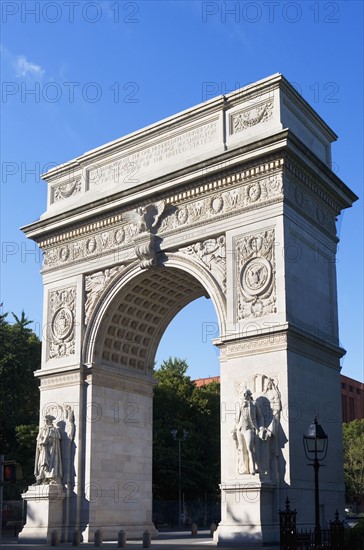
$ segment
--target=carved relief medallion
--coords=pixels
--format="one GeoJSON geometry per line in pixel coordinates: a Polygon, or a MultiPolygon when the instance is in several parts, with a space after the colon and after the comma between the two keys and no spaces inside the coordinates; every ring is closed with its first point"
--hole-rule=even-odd
{"type": "Polygon", "coordinates": [[[241,274],[241,285],[244,293],[251,296],[255,296],[264,293],[271,281],[272,271],[272,265],[264,258],[254,258],[247,262],[243,268],[241,274]]]}
{"type": "Polygon", "coordinates": [[[69,335],[72,330],[73,326],[73,318],[72,311],[67,307],[61,307],[54,315],[52,322],[52,331],[55,339],[61,340],[65,340],[69,335]]]}
{"type": "Polygon", "coordinates": [[[75,353],[75,332],[74,328],[75,312],[76,286],[65,288],[49,292],[49,312],[48,317],[50,320],[48,327],[48,358],[51,359],[59,358],[71,355],[75,353]]]}
{"type": "Polygon", "coordinates": [[[236,275],[237,311],[237,320],[259,317],[276,311],[275,303],[276,299],[275,271],[274,250],[274,229],[238,238],[234,241],[237,252],[236,275]]]}

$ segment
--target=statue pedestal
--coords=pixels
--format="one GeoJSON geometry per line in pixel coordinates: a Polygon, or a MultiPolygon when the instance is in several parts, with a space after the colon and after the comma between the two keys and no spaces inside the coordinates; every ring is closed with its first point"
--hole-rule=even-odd
{"type": "Polygon", "coordinates": [[[273,493],[275,485],[269,481],[263,482],[259,480],[259,476],[247,475],[237,480],[221,485],[222,494],[225,504],[222,508],[224,514],[218,528],[214,533],[214,538],[218,546],[235,546],[244,547],[245,545],[250,547],[255,546],[260,547],[264,545],[278,542],[279,533],[278,516],[273,505],[273,493]]]}
{"type": "Polygon", "coordinates": [[[27,520],[25,525],[19,536],[19,542],[24,543],[46,543],[50,544],[52,532],[57,529],[59,538],[62,536],[63,520],[63,504],[65,496],[65,490],[63,486],[58,484],[43,484],[39,485],[34,485],[29,487],[27,492],[22,494],[22,498],[27,502],[27,520]]]}

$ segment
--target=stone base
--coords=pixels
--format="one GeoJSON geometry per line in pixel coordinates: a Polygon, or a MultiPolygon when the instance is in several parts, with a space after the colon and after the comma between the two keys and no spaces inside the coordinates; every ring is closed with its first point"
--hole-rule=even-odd
{"type": "Polygon", "coordinates": [[[27,492],[22,494],[22,498],[27,501],[27,520],[23,529],[19,534],[18,539],[20,543],[46,543],[50,544],[51,540],[52,532],[56,530],[58,534],[58,538],[61,540],[63,524],[63,503],[65,496],[65,490],[63,486],[59,485],[49,485],[43,484],[41,485],[34,485],[29,487],[27,492]]]}
{"type": "Polygon", "coordinates": [[[259,547],[279,543],[279,532],[278,517],[275,509],[273,495],[275,485],[269,482],[262,482],[256,479],[256,476],[245,476],[244,481],[234,481],[222,485],[223,513],[222,520],[214,534],[214,540],[220,547],[229,546],[250,547],[254,546],[259,547]]]}
{"type": "Polygon", "coordinates": [[[126,540],[142,540],[144,531],[149,531],[152,539],[158,538],[158,531],[155,527],[153,523],[146,523],[142,525],[137,524],[131,525],[121,525],[118,527],[107,526],[103,527],[96,527],[92,528],[88,526],[85,531],[82,532],[82,537],[84,542],[93,542],[95,533],[99,528],[102,533],[102,537],[104,541],[113,541],[117,540],[119,531],[122,530],[126,533],[126,540]]]}

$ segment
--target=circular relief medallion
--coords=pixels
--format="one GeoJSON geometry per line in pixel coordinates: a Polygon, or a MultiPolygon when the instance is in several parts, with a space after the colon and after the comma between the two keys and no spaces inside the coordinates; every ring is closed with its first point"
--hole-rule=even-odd
{"type": "Polygon", "coordinates": [[[325,218],[325,215],[323,209],[319,207],[317,207],[316,210],[316,217],[318,222],[319,222],[322,226],[325,218]]]}
{"type": "Polygon", "coordinates": [[[264,258],[253,258],[245,264],[241,272],[241,285],[243,290],[247,295],[252,296],[258,295],[264,293],[270,285],[272,273],[272,268],[270,263],[264,258]]]}
{"type": "Polygon", "coordinates": [[[279,176],[272,176],[268,178],[269,186],[269,187],[272,192],[275,193],[279,191],[281,184],[281,180],[279,176]]]}
{"type": "Polygon", "coordinates": [[[224,204],[223,198],[221,196],[217,196],[211,199],[211,209],[216,213],[220,212],[223,208],[224,204]]]}
{"type": "Polygon", "coordinates": [[[254,202],[258,200],[261,194],[261,189],[259,184],[257,183],[255,183],[248,187],[247,193],[249,198],[252,202],[254,202]]]}
{"type": "Polygon", "coordinates": [[[295,188],[294,193],[295,200],[298,206],[302,206],[303,202],[303,195],[301,191],[297,188],[295,188]]]}
{"type": "Polygon", "coordinates": [[[116,243],[117,244],[122,244],[125,238],[125,233],[123,228],[120,228],[116,230],[114,234],[114,239],[116,243]]]}
{"type": "Polygon", "coordinates": [[[59,252],[60,260],[66,262],[69,257],[70,252],[68,247],[62,247],[59,252]]]}
{"type": "Polygon", "coordinates": [[[86,248],[88,253],[93,253],[96,249],[97,245],[96,241],[94,237],[88,239],[86,243],[86,248]]]}
{"type": "Polygon", "coordinates": [[[188,210],[185,208],[183,208],[178,211],[177,216],[179,223],[183,224],[186,223],[186,222],[188,218],[188,210]]]}
{"type": "Polygon", "coordinates": [[[71,311],[68,307],[62,307],[56,311],[53,317],[52,324],[52,332],[56,339],[61,340],[65,340],[70,334],[72,330],[73,326],[73,315],[71,311]]]}

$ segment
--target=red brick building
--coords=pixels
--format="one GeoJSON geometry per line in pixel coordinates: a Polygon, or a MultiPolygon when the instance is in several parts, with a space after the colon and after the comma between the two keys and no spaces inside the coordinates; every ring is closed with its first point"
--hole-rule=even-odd
{"type": "Polygon", "coordinates": [[[364,419],[364,384],[356,380],[343,375],[341,375],[341,386],[343,422],[349,422],[355,419],[364,419]]]}

